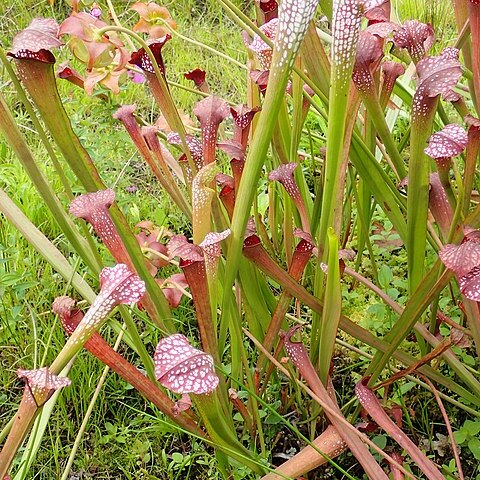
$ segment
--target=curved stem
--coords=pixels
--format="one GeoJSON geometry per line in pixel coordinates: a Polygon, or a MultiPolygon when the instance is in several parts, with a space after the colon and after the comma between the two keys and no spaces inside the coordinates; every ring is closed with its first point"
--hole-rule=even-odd
{"type": "MultiPolygon", "coordinates": [[[[144,39],[140,36],[131,30],[122,26],[108,26],[98,30],[98,35],[103,35],[110,31],[114,31],[126,34],[136,40],[146,53],[147,54],[154,69],[155,75],[163,92],[168,92],[167,82],[161,72],[153,53],[144,39]]],[[[170,95],[166,93],[165,99],[169,106],[169,111],[172,115],[172,120],[174,124],[172,129],[178,133],[181,139],[183,147],[189,161],[193,164],[190,151],[186,141],[186,131],[177,109],[170,95]]],[[[165,115],[166,112],[161,112],[165,115]]]]}
{"type": "Polygon", "coordinates": [[[143,253],[151,253],[156,256],[168,262],[173,265],[178,267],[179,266],[179,262],[169,258],[169,257],[159,252],[158,251],[148,247],[143,247],[142,250],[143,253]]]}
{"type": "MultiPolygon", "coordinates": [[[[209,96],[210,96],[210,94],[188,86],[180,84],[180,83],[169,80],[167,80],[167,84],[186,91],[190,93],[196,94],[200,96],[205,98],[209,96]]],[[[139,73],[143,74],[143,71],[138,67],[132,65],[126,65],[126,69],[130,71],[139,73]]],[[[226,101],[231,105],[234,106],[235,102],[230,101],[226,101]]]]}
{"type": "MultiPolygon", "coordinates": [[[[107,0],[108,9],[115,24],[116,25],[122,27],[122,25],[120,21],[119,20],[112,2],[110,1],[112,0],[107,0]]],[[[133,49],[135,48],[134,44],[130,37],[126,34],[125,38],[130,47],[133,49]]]]}
{"type": "Polygon", "coordinates": [[[193,39],[189,37],[185,36],[173,29],[171,27],[164,19],[159,18],[172,35],[176,36],[184,41],[192,44],[202,48],[230,62],[243,69],[248,71],[248,67],[244,64],[225,54],[199,41],[193,39]]]}

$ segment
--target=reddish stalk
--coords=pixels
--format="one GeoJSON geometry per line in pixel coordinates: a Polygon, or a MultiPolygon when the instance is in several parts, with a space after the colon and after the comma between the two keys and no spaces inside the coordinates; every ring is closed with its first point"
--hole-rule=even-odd
{"type": "Polygon", "coordinates": [[[190,289],[196,313],[203,349],[214,358],[215,362],[219,363],[220,359],[218,349],[218,344],[216,327],[212,320],[213,316],[212,307],[210,302],[210,298],[209,282],[207,276],[206,260],[200,246],[191,243],[183,236],[173,236],[168,245],[169,253],[171,257],[176,256],[180,256],[180,265],[190,289]]]}
{"type": "Polygon", "coordinates": [[[219,195],[221,201],[226,210],[230,220],[232,219],[235,203],[235,187],[233,178],[227,175],[217,174],[216,177],[216,182],[221,188],[219,195]]]}
{"type": "MultiPolygon", "coordinates": [[[[291,302],[293,295],[287,291],[283,289],[278,301],[262,343],[267,351],[271,351],[282,325],[291,302]]],[[[311,257],[314,247],[313,243],[307,241],[302,239],[296,247],[289,267],[288,274],[297,282],[301,279],[303,272],[311,257]]],[[[261,353],[257,362],[256,370],[261,373],[262,372],[267,358],[261,353]]]]}
{"type": "Polygon", "coordinates": [[[261,480],[281,480],[285,478],[297,478],[327,463],[331,459],[335,458],[346,450],[347,446],[338,432],[331,424],[319,436],[312,441],[312,445],[308,445],[295,455],[284,463],[268,474],[264,476],[261,480]]]}
{"type": "Polygon", "coordinates": [[[443,476],[432,461],[423,454],[419,449],[401,429],[391,420],[374,394],[367,386],[369,378],[364,378],[356,385],[356,395],[359,401],[366,411],[379,426],[404,449],[406,450],[417,465],[425,474],[429,480],[444,480],[443,476]]]}
{"type": "Polygon", "coordinates": [[[448,198],[444,187],[440,179],[439,174],[433,172],[430,176],[429,207],[444,240],[448,238],[449,233],[452,223],[454,212],[448,198]]]}
{"type": "Polygon", "coordinates": [[[310,222],[306,206],[301,195],[300,190],[293,176],[293,172],[297,166],[296,163],[283,164],[269,173],[269,180],[280,182],[288,194],[291,198],[299,213],[302,225],[302,228],[305,232],[310,233],[310,222]]]}
{"type": "MultiPolygon", "coordinates": [[[[136,271],[135,266],[131,259],[115,225],[109,211],[115,199],[115,194],[112,188],[95,192],[80,195],[73,200],[70,205],[70,213],[77,217],[83,219],[91,224],[95,232],[110,252],[118,264],[125,263],[132,271],[136,271]]],[[[141,304],[161,329],[165,331],[171,331],[171,326],[159,319],[153,302],[150,293],[147,292],[142,300],[141,304]]]]}
{"type": "Polygon", "coordinates": [[[370,453],[366,446],[358,436],[352,435],[350,430],[343,422],[338,419],[337,415],[332,415],[331,410],[335,411],[339,415],[343,416],[338,406],[331,398],[328,392],[315,371],[305,347],[302,342],[292,342],[291,338],[301,326],[295,326],[285,334],[284,343],[284,347],[291,361],[296,367],[311,389],[322,401],[322,406],[326,404],[329,408],[325,410],[325,414],[329,420],[336,429],[343,440],[348,446],[357,460],[362,466],[366,474],[373,479],[386,479],[388,478],[370,453]]]}
{"type": "Polygon", "coordinates": [[[210,302],[209,291],[205,265],[205,261],[191,261],[182,259],[180,265],[188,283],[192,297],[194,305],[201,339],[204,350],[214,357],[215,361],[219,362],[218,348],[216,331],[212,323],[212,312],[210,302]]]}
{"type": "Polygon", "coordinates": [[[233,388],[229,388],[228,393],[229,400],[230,400],[234,407],[240,414],[244,420],[245,424],[245,429],[250,432],[253,432],[255,427],[254,426],[253,420],[247,408],[240,398],[239,399],[238,392],[233,388]]]}
{"type": "MultiPolygon", "coordinates": [[[[251,124],[256,113],[260,111],[261,107],[257,106],[250,109],[247,105],[240,104],[235,107],[230,107],[230,112],[233,118],[234,124],[233,141],[238,142],[242,147],[243,152],[245,152],[247,146],[249,133],[251,124]]],[[[243,159],[243,155],[241,158],[243,159]]]]}
{"type": "Polygon", "coordinates": [[[241,177],[245,163],[245,150],[242,145],[238,142],[234,140],[228,140],[221,142],[217,143],[217,145],[230,159],[230,165],[234,181],[234,188],[235,192],[238,192],[241,177]]]}
{"type": "Polygon", "coordinates": [[[450,348],[453,342],[450,336],[442,341],[432,350],[426,355],[419,359],[413,363],[407,368],[399,371],[393,375],[388,379],[382,382],[375,387],[376,390],[383,387],[386,387],[410,374],[419,369],[422,365],[429,364],[433,360],[441,355],[450,348]]]}
{"type": "MultiPolygon", "coordinates": [[[[197,435],[203,436],[205,435],[194,420],[184,414],[180,415],[175,415],[175,403],[163,392],[159,389],[157,385],[144,375],[134,366],[108,344],[97,331],[85,342],[84,347],[92,354],[131,385],[168,417],[181,427],[197,435]]],[[[83,313],[79,310],[74,308],[75,303],[70,297],[57,297],[52,306],[53,312],[59,315],[65,332],[70,335],[74,332],[83,317],[83,313]]]]}

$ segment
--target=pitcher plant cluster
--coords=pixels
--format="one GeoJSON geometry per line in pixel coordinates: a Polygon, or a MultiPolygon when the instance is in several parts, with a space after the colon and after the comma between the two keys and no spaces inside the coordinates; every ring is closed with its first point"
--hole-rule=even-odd
{"type": "MultiPolygon", "coordinates": [[[[264,479],[297,478],[327,463],[352,478],[341,466],[349,451],[368,478],[448,478],[440,461],[425,452],[390,396],[408,379],[445,412],[443,401],[464,414],[479,417],[480,380],[462,361],[462,351],[477,357],[480,352],[480,220],[476,168],[480,147],[480,3],[475,0],[454,0],[459,40],[433,55],[438,44],[433,27],[413,19],[399,24],[389,0],[255,0],[252,11],[243,12],[230,0],[219,0],[235,34],[244,36],[246,98],[218,98],[215,85],[201,64],[183,73],[199,100],[188,117],[178,111],[171,83],[175,65],[165,63],[161,52],[187,39],[166,7],[153,2],[132,4],[133,25],[121,24],[111,4],[88,6],[74,0],[70,16],[59,24],[52,18],[36,18],[14,38],[0,59],[49,153],[64,192],[56,192],[17,126],[4,94],[0,91],[0,130],[53,215],[82,267],[100,278],[96,296],[53,243],[28,221],[16,222],[17,208],[6,192],[0,189],[0,211],[72,286],[70,295],[51,300],[68,337],[63,348],[47,366],[16,371],[25,388],[18,410],[3,431],[0,478],[9,478],[13,461],[47,402],[56,400],[55,391],[71,385],[66,373],[83,347],[123,378],[182,431],[196,436],[215,448],[219,467],[227,479],[240,464],[264,479]],[[67,80],[78,95],[93,95],[109,109],[109,99],[138,82],[155,102],[160,121],[150,124],[137,105],[121,105],[113,114],[112,128],[123,126],[139,156],[152,171],[154,187],[175,204],[188,229],[174,232],[148,218],[133,226],[116,203],[116,190],[98,169],[95,154],[85,150],[64,107],[56,85],[67,80]],[[376,255],[370,238],[375,214],[391,224],[405,250],[406,296],[401,303],[380,285],[378,272],[384,259],[376,255]],[[381,298],[394,321],[379,332],[366,328],[345,315],[346,300],[341,289],[353,283],[381,298]],[[339,400],[334,384],[337,343],[366,357],[356,373],[359,379],[350,399],[339,400]],[[273,465],[269,444],[280,429],[292,429],[306,446],[280,466],[273,465]],[[119,318],[128,325],[127,343],[143,363],[145,374],[112,348],[102,335],[102,325],[118,326],[119,318]],[[146,315],[155,324],[159,340],[152,359],[135,318],[146,315]],[[187,337],[176,310],[180,304],[193,306],[197,329],[187,337]],[[463,313],[454,319],[439,306],[448,297],[463,313]],[[290,411],[309,426],[306,437],[287,418],[290,411]],[[382,450],[370,438],[382,429],[390,438],[382,450]],[[277,416],[279,430],[263,423],[265,411],[277,416]],[[394,134],[399,117],[409,122],[401,138],[394,134]],[[72,61],[57,66],[59,50],[72,61]],[[90,306],[83,311],[76,304],[83,297],[90,306]],[[66,171],[73,172],[77,183],[69,184],[66,171]]],[[[448,416],[444,415],[458,479],[465,478],[448,416]]]]}

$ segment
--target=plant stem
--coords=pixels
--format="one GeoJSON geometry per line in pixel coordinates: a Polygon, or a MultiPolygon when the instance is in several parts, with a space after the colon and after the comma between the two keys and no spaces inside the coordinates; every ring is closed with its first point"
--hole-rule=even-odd
{"type": "Polygon", "coordinates": [[[328,269],[325,294],[324,308],[322,314],[322,321],[320,325],[318,348],[318,368],[319,377],[323,385],[327,385],[338,326],[340,319],[342,307],[342,299],[338,253],[338,238],[332,229],[328,229],[328,269]]]}

